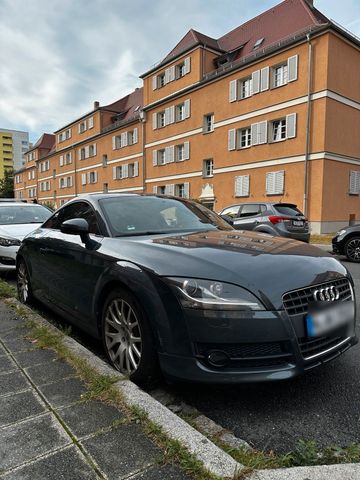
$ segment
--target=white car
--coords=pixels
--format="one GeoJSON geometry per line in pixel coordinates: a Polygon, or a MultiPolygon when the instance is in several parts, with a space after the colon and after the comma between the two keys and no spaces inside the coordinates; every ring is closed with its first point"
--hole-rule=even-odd
{"type": "Polygon", "coordinates": [[[16,269],[16,256],[20,245],[23,238],[37,228],[49,218],[52,213],[49,209],[41,205],[35,204],[30,204],[19,202],[0,202],[0,272],[5,272],[16,269]]]}

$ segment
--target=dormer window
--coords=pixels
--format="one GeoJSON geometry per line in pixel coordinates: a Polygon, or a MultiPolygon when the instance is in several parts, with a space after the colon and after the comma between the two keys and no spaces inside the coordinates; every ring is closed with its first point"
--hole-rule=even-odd
{"type": "Polygon", "coordinates": [[[261,43],[262,44],[264,40],[264,38],[262,38],[258,39],[255,43],[253,49],[254,47],[254,50],[260,47],[261,43]]]}

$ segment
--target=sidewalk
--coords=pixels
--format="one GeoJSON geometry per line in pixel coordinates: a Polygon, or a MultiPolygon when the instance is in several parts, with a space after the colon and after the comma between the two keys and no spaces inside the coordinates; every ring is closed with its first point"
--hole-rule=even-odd
{"type": "Polygon", "coordinates": [[[121,411],[100,401],[83,399],[86,387],[72,367],[57,358],[53,351],[36,349],[30,340],[24,338],[28,331],[23,320],[16,318],[9,307],[0,301],[0,480],[48,479],[65,480],[99,479],[170,480],[190,480],[179,468],[169,465],[163,465],[163,453],[145,434],[140,425],[133,422],[121,411]]]}

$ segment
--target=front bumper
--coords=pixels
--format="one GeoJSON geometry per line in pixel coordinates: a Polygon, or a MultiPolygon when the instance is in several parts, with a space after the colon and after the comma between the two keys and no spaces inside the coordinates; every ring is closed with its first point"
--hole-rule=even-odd
{"type": "Polygon", "coordinates": [[[16,259],[17,253],[19,249],[19,246],[14,246],[4,247],[0,246],[0,272],[12,271],[16,269],[16,259]]]}
{"type": "Polygon", "coordinates": [[[163,373],[167,378],[187,381],[226,384],[275,381],[290,379],[334,359],[357,343],[353,324],[340,331],[336,332],[326,337],[308,339],[305,330],[305,322],[303,317],[290,318],[285,311],[273,311],[251,312],[251,318],[243,312],[223,312],[219,319],[219,312],[212,318],[200,312],[187,311],[187,324],[193,352],[193,356],[182,356],[178,354],[160,353],[159,358],[163,373]],[[216,366],[212,363],[213,358],[226,358],[226,361],[216,366]]]}

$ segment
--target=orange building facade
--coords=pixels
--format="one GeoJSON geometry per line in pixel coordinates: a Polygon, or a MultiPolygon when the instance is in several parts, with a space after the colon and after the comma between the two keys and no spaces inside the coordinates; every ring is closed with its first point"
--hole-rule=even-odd
{"type": "Polygon", "coordinates": [[[159,65],[143,75],[143,87],[114,103],[103,107],[96,102],[92,111],[57,131],[47,152],[37,143],[27,154],[26,166],[14,176],[16,198],[52,203],[58,207],[75,196],[92,192],[142,192],[174,195],[196,199],[217,211],[234,203],[271,201],[296,203],[309,219],[313,233],[333,232],[349,223],[349,219],[360,221],[360,136],[356,133],[360,121],[360,41],[327,19],[307,0],[286,0],[277,6],[216,40],[191,30],[159,65]]]}

